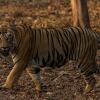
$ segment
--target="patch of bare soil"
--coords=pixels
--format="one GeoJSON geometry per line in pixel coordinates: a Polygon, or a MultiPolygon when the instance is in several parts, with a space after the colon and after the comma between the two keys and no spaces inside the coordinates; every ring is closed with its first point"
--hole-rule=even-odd
{"type": "MultiPolygon", "coordinates": [[[[41,74],[41,78],[43,81],[43,83],[46,87],[45,91],[41,92],[41,94],[39,97],[35,90],[34,85],[32,81],[25,71],[19,80],[19,84],[12,89],[10,90],[0,90],[0,100],[100,100],[100,78],[99,76],[95,76],[97,81],[97,84],[95,88],[92,92],[87,94],[83,94],[84,86],[85,88],[85,83],[82,77],[79,73],[78,70],[73,62],[70,62],[60,68],[54,69],[42,69],[41,74]]],[[[47,6],[39,7],[34,7],[30,5],[11,5],[13,4],[5,5],[1,5],[0,8],[0,26],[1,24],[5,24],[7,25],[12,19],[16,19],[19,24],[21,19],[22,20],[23,20],[34,27],[61,27],[70,26],[72,25],[72,21],[71,18],[72,14],[70,4],[62,4],[58,3],[57,5],[53,5],[53,4],[47,6]]],[[[91,23],[91,27],[95,30],[99,31],[100,33],[100,2],[97,0],[89,0],[88,3],[90,19],[91,23]]],[[[0,85],[2,85],[5,81],[7,76],[12,68],[12,64],[13,65],[10,59],[1,59],[0,57],[0,85]]],[[[97,57],[97,63],[100,63],[99,60],[100,52],[98,52],[97,57]]]]}

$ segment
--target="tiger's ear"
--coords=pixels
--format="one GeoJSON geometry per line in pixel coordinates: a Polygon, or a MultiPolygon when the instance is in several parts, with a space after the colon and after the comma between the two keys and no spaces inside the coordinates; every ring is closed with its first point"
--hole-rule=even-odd
{"type": "Polygon", "coordinates": [[[16,28],[16,24],[15,20],[12,20],[10,23],[9,27],[11,30],[15,30],[16,28]]]}
{"type": "Polygon", "coordinates": [[[11,37],[12,36],[11,32],[8,31],[6,34],[7,37],[11,37]]]}
{"type": "Polygon", "coordinates": [[[0,40],[3,40],[4,34],[0,33],[0,40]]]}
{"type": "Polygon", "coordinates": [[[0,37],[4,36],[2,35],[4,34],[0,33],[0,37]]]}

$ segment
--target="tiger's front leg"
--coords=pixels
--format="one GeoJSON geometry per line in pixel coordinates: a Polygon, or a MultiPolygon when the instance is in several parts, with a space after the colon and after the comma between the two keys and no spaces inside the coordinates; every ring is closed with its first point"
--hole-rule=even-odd
{"type": "Polygon", "coordinates": [[[25,70],[26,66],[23,64],[18,63],[16,64],[15,64],[13,68],[7,77],[5,84],[1,86],[3,87],[0,88],[4,88],[11,89],[14,85],[16,83],[17,83],[19,78],[24,70],[25,70]]]}
{"type": "Polygon", "coordinates": [[[36,89],[38,92],[42,91],[42,89],[41,82],[42,84],[40,77],[40,67],[39,66],[35,66],[31,64],[30,66],[29,64],[29,66],[26,70],[29,75],[32,79],[32,80],[34,83],[36,87],[36,89]]]}

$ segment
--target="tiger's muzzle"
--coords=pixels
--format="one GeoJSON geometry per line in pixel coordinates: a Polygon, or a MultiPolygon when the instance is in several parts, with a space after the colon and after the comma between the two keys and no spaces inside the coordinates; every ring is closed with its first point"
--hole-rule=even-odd
{"type": "Polygon", "coordinates": [[[3,47],[1,49],[0,47],[0,52],[3,56],[7,57],[5,56],[9,56],[10,48],[8,47],[3,47]]]}

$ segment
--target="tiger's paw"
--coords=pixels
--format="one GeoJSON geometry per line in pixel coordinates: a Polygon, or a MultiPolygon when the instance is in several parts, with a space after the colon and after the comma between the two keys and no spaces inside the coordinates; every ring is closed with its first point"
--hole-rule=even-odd
{"type": "Polygon", "coordinates": [[[93,86],[89,84],[87,84],[85,88],[84,94],[85,93],[86,94],[92,91],[93,90],[93,86]]]}
{"type": "Polygon", "coordinates": [[[13,86],[9,85],[3,84],[5,85],[0,86],[0,90],[3,90],[12,89],[12,87],[13,86]]]}
{"type": "Polygon", "coordinates": [[[36,88],[36,91],[41,92],[42,91],[42,87],[40,86],[36,86],[35,90],[36,88]]]}
{"type": "Polygon", "coordinates": [[[36,86],[36,88],[35,88],[37,92],[37,93],[46,92],[47,90],[47,86],[43,84],[39,85],[41,86],[36,86]]]}

